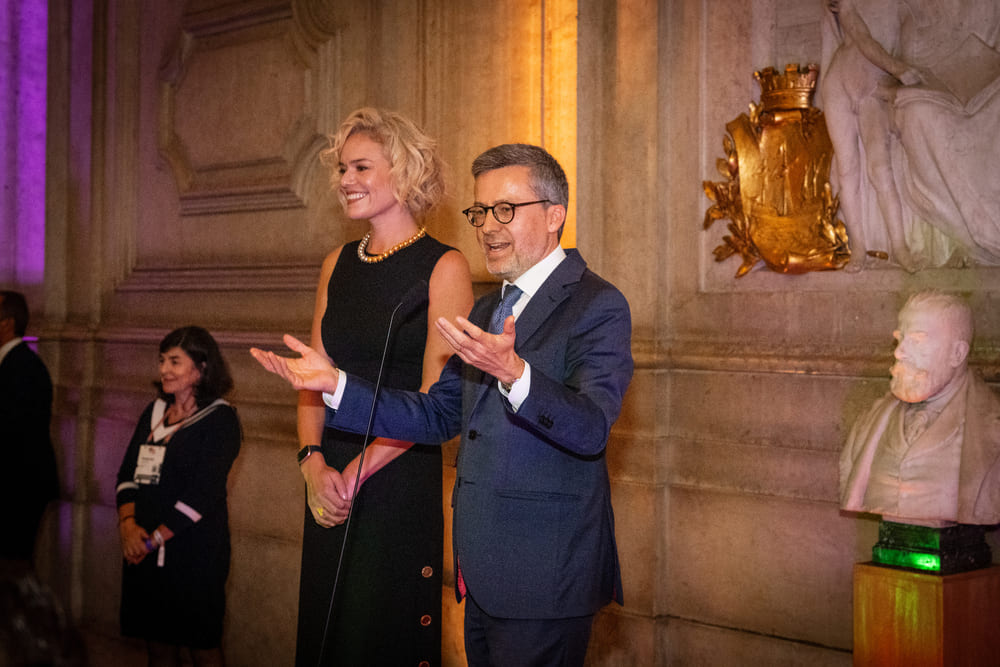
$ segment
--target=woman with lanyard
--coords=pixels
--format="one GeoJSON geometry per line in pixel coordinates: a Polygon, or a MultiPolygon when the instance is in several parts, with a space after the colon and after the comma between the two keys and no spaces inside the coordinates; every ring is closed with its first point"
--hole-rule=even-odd
{"type": "Polygon", "coordinates": [[[158,398],[146,407],[139,420],[118,473],[117,497],[120,539],[124,558],[121,609],[122,635],[146,639],[150,665],[180,664],[180,647],[188,647],[193,665],[222,665],[223,661],[221,645],[225,600],[225,583],[231,562],[227,502],[227,476],[241,446],[241,427],[235,410],[222,398],[234,386],[226,364],[213,337],[203,328],[191,326],[178,329],[165,336],[159,347],[158,398]]]}

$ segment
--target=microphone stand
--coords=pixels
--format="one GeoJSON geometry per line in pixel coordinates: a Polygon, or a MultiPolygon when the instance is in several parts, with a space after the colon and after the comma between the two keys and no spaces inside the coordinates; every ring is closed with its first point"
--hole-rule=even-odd
{"type": "Polygon", "coordinates": [[[374,387],[372,402],[367,426],[360,455],[358,468],[355,479],[354,490],[354,497],[351,502],[344,525],[344,533],[336,570],[334,582],[320,646],[317,665],[321,667],[323,659],[327,637],[344,556],[355,502],[358,496],[366,450],[369,443],[373,426],[375,410],[391,336],[393,323],[398,311],[406,304],[414,305],[426,298],[425,290],[428,285],[427,280],[421,280],[411,287],[392,311],[387,329],[383,352],[381,357],[380,364],[374,387]]]}

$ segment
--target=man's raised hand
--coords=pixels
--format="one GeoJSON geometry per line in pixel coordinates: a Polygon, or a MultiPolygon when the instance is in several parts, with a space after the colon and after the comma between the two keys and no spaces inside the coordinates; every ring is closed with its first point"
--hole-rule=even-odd
{"type": "Polygon", "coordinates": [[[286,334],[282,337],[285,345],[294,352],[299,353],[299,358],[282,357],[272,352],[251,347],[250,352],[265,369],[285,379],[295,390],[311,390],[332,393],[336,390],[339,374],[335,365],[321,354],[292,336],[286,334]]]}

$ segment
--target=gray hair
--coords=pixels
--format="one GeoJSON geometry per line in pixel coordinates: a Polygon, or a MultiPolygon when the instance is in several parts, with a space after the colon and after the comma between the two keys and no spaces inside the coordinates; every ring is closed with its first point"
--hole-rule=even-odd
{"type": "Polygon", "coordinates": [[[472,164],[472,174],[474,178],[485,172],[511,166],[524,166],[530,168],[530,185],[537,196],[557,205],[568,207],[569,199],[569,188],[567,179],[564,171],[556,159],[544,149],[538,146],[520,143],[498,145],[489,149],[478,156],[472,164]]]}

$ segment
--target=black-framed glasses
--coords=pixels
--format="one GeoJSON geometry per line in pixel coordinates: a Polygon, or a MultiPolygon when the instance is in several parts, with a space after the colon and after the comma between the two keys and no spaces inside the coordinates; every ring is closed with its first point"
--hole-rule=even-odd
{"type": "Polygon", "coordinates": [[[480,227],[484,225],[486,218],[487,212],[492,211],[493,216],[500,224],[508,224],[513,220],[517,208],[519,207],[542,203],[551,203],[550,200],[545,199],[536,201],[517,203],[499,202],[492,206],[485,207],[481,206],[472,206],[462,211],[469,221],[474,227],[480,227]]]}

